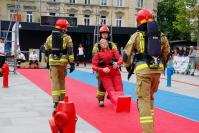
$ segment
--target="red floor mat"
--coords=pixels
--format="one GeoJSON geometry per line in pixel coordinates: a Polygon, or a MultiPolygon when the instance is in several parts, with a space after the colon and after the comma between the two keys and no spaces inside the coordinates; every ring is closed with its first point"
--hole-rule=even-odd
{"type": "MultiPolygon", "coordinates": [[[[130,113],[115,113],[112,105],[107,99],[105,102],[105,107],[103,108],[98,107],[96,98],[95,98],[97,90],[96,88],[92,86],[76,80],[69,78],[66,79],[67,84],[69,99],[75,103],[77,114],[82,118],[98,129],[103,133],[141,133],[139,122],[138,114],[135,102],[132,102],[132,107],[130,113]]],[[[199,129],[199,123],[184,118],[158,109],[155,109],[155,133],[197,133],[199,129]]],[[[17,71],[19,72],[30,80],[43,90],[49,94],[51,94],[51,85],[49,77],[48,71],[40,69],[31,70],[25,69],[21,69],[17,71]]]]}

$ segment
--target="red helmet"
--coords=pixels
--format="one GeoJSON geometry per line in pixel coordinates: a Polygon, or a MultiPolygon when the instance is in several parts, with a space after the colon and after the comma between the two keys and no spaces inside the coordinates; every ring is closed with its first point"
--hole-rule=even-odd
{"type": "Polygon", "coordinates": [[[63,31],[67,30],[66,29],[69,25],[68,21],[66,19],[62,18],[61,18],[57,20],[55,24],[55,28],[59,29],[63,31]]]}
{"type": "Polygon", "coordinates": [[[110,32],[109,28],[105,25],[101,26],[101,27],[99,31],[101,33],[109,33],[110,32]]]}
{"type": "Polygon", "coordinates": [[[139,11],[137,14],[137,21],[138,25],[140,25],[148,22],[153,20],[154,19],[154,15],[148,10],[144,8],[143,8],[140,10],[139,11]]]}

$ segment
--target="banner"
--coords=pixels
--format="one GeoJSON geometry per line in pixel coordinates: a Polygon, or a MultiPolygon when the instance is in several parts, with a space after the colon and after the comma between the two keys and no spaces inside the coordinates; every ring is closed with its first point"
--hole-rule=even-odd
{"type": "Polygon", "coordinates": [[[189,57],[182,57],[174,56],[173,60],[173,64],[175,72],[180,73],[185,73],[189,72],[189,57]]]}

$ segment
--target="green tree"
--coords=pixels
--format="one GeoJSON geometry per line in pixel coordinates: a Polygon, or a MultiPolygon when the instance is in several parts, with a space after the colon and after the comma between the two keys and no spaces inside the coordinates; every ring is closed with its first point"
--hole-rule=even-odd
{"type": "Polygon", "coordinates": [[[161,31],[163,32],[168,36],[169,40],[181,40],[185,39],[187,40],[189,38],[189,34],[181,32],[181,31],[176,28],[173,27],[173,22],[176,21],[176,15],[178,12],[178,11],[175,5],[178,0],[161,0],[163,1],[159,2],[158,7],[157,20],[158,20],[161,31]]]}
{"type": "Polygon", "coordinates": [[[194,41],[198,40],[198,45],[199,43],[199,7],[196,3],[196,0],[178,0],[175,4],[175,6],[177,10],[176,20],[173,23],[173,27],[178,30],[186,34],[188,34],[190,35],[192,40],[194,41]]]}

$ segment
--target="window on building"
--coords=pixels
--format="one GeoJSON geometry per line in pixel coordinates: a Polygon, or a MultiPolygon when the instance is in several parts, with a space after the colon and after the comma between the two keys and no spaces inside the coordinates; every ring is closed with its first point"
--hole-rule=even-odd
{"type": "Polygon", "coordinates": [[[117,0],[117,3],[116,3],[118,7],[122,7],[123,5],[123,0],[117,0]]]}
{"type": "Polygon", "coordinates": [[[90,25],[90,15],[84,15],[84,25],[90,25]]]}
{"type": "Polygon", "coordinates": [[[75,0],[69,0],[69,3],[74,4],[75,2],[75,0]]]}
{"type": "Polygon", "coordinates": [[[16,12],[15,10],[9,10],[8,17],[9,20],[12,20],[14,15],[16,12]]]}
{"type": "Polygon", "coordinates": [[[28,11],[26,14],[26,22],[33,22],[33,16],[32,12],[28,11]]]}
{"type": "Polygon", "coordinates": [[[137,0],[137,6],[138,8],[142,8],[143,6],[143,0],[137,0]]]}
{"type": "Polygon", "coordinates": [[[106,25],[106,16],[101,16],[100,21],[101,19],[101,25],[106,25]]]}
{"type": "Polygon", "coordinates": [[[49,13],[50,16],[55,16],[57,14],[55,13],[49,13]]]}
{"type": "Polygon", "coordinates": [[[90,0],[85,0],[85,4],[90,5],[90,0]]]}
{"type": "Polygon", "coordinates": [[[69,18],[70,17],[68,20],[70,24],[70,26],[77,26],[77,17],[76,19],[75,14],[69,14],[69,18]]]}
{"type": "Polygon", "coordinates": [[[100,5],[105,6],[107,5],[107,0],[101,0],[100,5]]]}
{"type": "Polygon", "coordinates": [[[122,17],[120,16],[116,16],[116,27],[121,27],[122,25],[122,17]]]}

